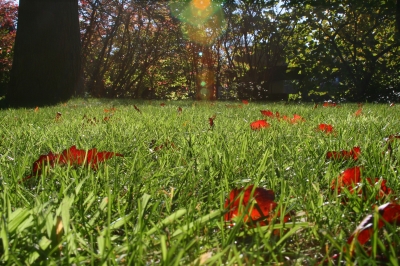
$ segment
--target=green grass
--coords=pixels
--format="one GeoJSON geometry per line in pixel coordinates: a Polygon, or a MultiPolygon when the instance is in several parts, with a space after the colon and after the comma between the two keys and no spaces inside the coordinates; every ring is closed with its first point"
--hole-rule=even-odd
{"type": "Polygon", "coordinates": [[[397,198],[400,190],[398,167],[400,141],[393,144],[393,159],[382,156],[384,137],[400,131],[400,106],[365,104],[360,118],[352,115],[358,108],[356,104],[344,104],[339,108],[314,108],[311,104],[251,103],[240,108],[228,108],[227,102],[167,102],[165,107],[160,106],[161,102],[73,100],[64,105],[38,109],[0,110],[0,263],[8,265],[38,264],[67,265],[77,264],[94,265],[154,265],[269,265],[273,264],[298,265],[314,265],[338,253],[341,261],[363,265],[391,263],[397,266],[400,252],[399,230],[393,225],[376,232],[364,248],[357,245],[355,255],[342,252],[348,238],[363,218],[373,212],[373,207],[397,198]],[[297,215],[293,222],[262,227],[250,227],[239,221],[229,228],[224,221],[224,203],[232,189],[252,184],[274,190],[281,212],[295,211],[297,215]],[[56,166],[25,182],[19,182],[31,173],[33,162],[50,151],[59,153],[73,145],[79,148],[122,153],[125,157],[115,157],[101,164],[97,171],[84,167],[56,166]],[[377,189],[368,187],[365,199],[350,194],[345,205],[330,189],[330,183],[345,169],[355,165],[364,165],[363,176],[385,178],[394,194],[376,201],[377,189]],[[305,118],[305,122],[293,125],[286,122],[268,119],[272,127],[258,131],[251,131],[249,123],[262,118],[260,112],[263,108],[289,116],[295,113],[305,118]],[[348,149],[360,145],[362,152],[359,162],[345,161],[325,161],[326,151],[348,149]],[[321,123],[333,124],[335,134],[327,134],[314,130],[321,123]],[[153,140],[156,146],[171,142],[176,146],[154,152],[150,144],[153,140]],[[102,120],[110,114],[103,111],[112,107],[117,108],[107,123],[102,120]],[[211,131],[207,118],[216,115],[215,127],[211,131]],[[280,229],[281,237],[273,235],[273,229],[280,229]],[[133,103],[142,110],[142,115],[133,108],[133,103]],[[57,111],[62,113],[61,119],[55,120],[57,111]],[[177,107],[182,107],[183,113],[178,116],[177,107]],[[86,121],[95,117],[97,122],[86,121]]]}

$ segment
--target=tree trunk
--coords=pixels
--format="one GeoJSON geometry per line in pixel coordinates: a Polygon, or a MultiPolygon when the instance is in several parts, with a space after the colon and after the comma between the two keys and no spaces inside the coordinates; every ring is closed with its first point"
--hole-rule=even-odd
{"type": "Polygon", "coordinates": [[[6,97],[9,104],[13,106],[26,106],[49,105],[68,100],[75,94],[82,91],[81,68],[81,50],[78,9],[78,0],[20,0],[18,23],[15,45],[15,50],[11,74],[10,89],[6,97]]]}

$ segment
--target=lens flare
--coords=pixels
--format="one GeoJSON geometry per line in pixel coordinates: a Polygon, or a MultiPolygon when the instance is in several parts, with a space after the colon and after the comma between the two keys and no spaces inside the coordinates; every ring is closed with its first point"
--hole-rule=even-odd
{"type": "Polygon", "coordinates": [[[198,74],[197,79],[198,79],[198,83],[200,86],[198,92],[198,99],[207,100],[213,99],[215,93],[213,88],[214,84],[215,76],[213,71],[209,70],[203,70],[202,72],[198,74]]]}
{"type": "Polygon", "coordinates": [[[197,9],[203,10],[207,8],[210,4],[210,0],[193,0],[192,3],[197,9]]]}
{"type": "Polygon", "coordinates": [[[205,45],[211,45],[226,29],[226,24],[227,26],[222,8],[222,4],[211,0],[193,0],[187,3],[178,1],[174,2],[171,1],[169,5],[171,14],[183,22],[181,29],[187,39],[205,45]]]}

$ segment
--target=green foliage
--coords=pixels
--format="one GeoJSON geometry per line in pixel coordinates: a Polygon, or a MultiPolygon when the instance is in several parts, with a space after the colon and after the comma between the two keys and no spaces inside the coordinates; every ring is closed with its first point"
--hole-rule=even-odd
{"type": "Polygon", "coordinates": [[[380,1],[355,1],[340,0],[327,3],[312,0],[308,5],[301,1],[290,1],[287,7],[291,7],[296,11],[292,13],[300,22],[296,28],[294,36],[294,41],[289,47],[288,59],[293,65],[305,64],[307,77],[301,85],[305,96],[310,89],[330,92],[333,97],[353,100],[386,101],[397,100],[398,96],[393,93],[399,86],[398,72],[399,66],[399,55],[398,51],[400,44],[395,24],[396,22],[395,1],[384,1],[384,4],[376,4],[380,1]]]}
{"type": "Polygon", "coordinates": [[[398,264],[399,245],[398,228],[389,227],[373,236],[371,242],[374,251],[371,256],[360,246],[352,257],[342,251],[350,234],[365,215],[371,213],[371,205],[391,200],[388,196],[380,202],[376,199],[378,191],[373,188],[365,199],[349,193],[346,205],[335,194],[330,192],[330,185],[343,169],[352,166],[353,162],[325,162],[325,155],[328,150],[340,150],[359,145],[363,151],[357,164],[363,165],[365,176],[385,178],[397,198],[400,187],[397,173],[400,143],[393,143],[393,158],[382,156],[384,137],[399,131],[398,106],[365,104],[361,117],[354,117],[357,105],[345,104],[338,108],[318,108],[305,104],[250,103],[237,109],[238,102],[223,103],[181,101],[169,102],[162,108],[160,102],[138,101],[76,100],[61,105],[36,109],[0,110],[0,260],[2,264],[106,264],[141,265],[157,263],[167,265],[228,264],[264,264],[281,263],[314,265],[338,253],[341,261],[369,264],[376,262],[378,255],[398,264]],[[250,228],[239,221],[235,226],[228,226],[224,221],[224,203],[231,189],[250,184],[274,190],[282,214],[289,210],[297,212],[293,222],[275,224],[271,226],[250,228]],[[83,167],[55,166],[26,182],[20,182],[32,170],[32,164],[40,154],[57,153],[73,145],[83,149],[94,148],[122,153],[125,157],[115,157],[99,165],[98,171],[83,167]],[[263,108],[289,116],[295,113],[305,118],[305,122],[293,125],[284,121],[270,120],[271,127],[260,131],[251,131],[249,123],[262,118],[260,112],[263,108]],[[331,123],[335,129],[335,134],[325,134],[314,130],[319,123],[331,123]],[[115,108],[110,119],[104,123],[104,109],[115,108]],[[208,117],[216,115],[214,128],[210,130],[208,117]],[[281,238],[274,234],[273,229],[281,230],[281,238]],[[62,113],[61,118],[55,119],[57,111],[62,113]],[[140,109],[141,114],[133,108],[133,103],[140,109]],[[155,146],[164,145],[164,149],[156,150],[155,146]],[[182,113],[178,114],[177,107],[182,107],[182,113]]]}

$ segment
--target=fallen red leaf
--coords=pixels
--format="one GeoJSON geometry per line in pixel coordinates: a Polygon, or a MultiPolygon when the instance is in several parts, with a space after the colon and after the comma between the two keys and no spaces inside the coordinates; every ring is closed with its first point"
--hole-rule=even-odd
{"type": "Polygon", "coordinates": [[[268,127],[271,125],[264,120],[259,120],[252,122],[250,125],[251,129],[255,130],[259,130],[259,129],[268,127]]]}
{"type": "Polygon", "coordinates": [[[61,112],[57,112],[55,119],[57,121],[61,119],[62,113],[61,112]]]}
{"type": "Polygon", "coordinates": [[[274,118],[274,115],[272,111],[268,110],[260,110],[260,111],[263,116],[267,116],[273,118],[274,118]]]}
{"type": "MultiPolygon", "coordinates": [[[[350,237],[346,243],[351,244],[356,240],[363,246],[371,237],[373,233],[374,225],[374,221],[375,221],[374,217],[371,213],[370,215],[366,216],[363,220],[357,227],[350,237]]],[[[387,203],[380,206],[379,205],[378,210],[380,218],[378,222],[378,229],[382,228],[386,223],[400,225],[400,205],[396,203],[387,203]]]]}
{"type": "Polygon", "coordinates": [[[112,112],[116,111],[116,109],[117,108],[113,107],[109,109],[104,109],[104,111],[105,113],[112,112]]]}
{"type": "Polygon", "coordinates": [[[317,129],[326,133],[332,133],[333,131],[333,126],[329,124],[319,124],[317,129]]]}
{"type": "Polygon", "coordinates": [[[87,151],[85,150],[76,149],[75,145],[69,148],[64,150],[61,154],[54,154],[50,152],[46,155],[41,155],[38,160],[33,163],[32,171],[32,175],[26,177],[24,180],[28,179],[35,175],[39,175],[42,173],[42,169],[43,165],[47,162],[51,168],[57,164],[61,165],[80,166],[88,166],[90,165],[92,169],[98,169],[98,162],[103,162],[108,159],[114,156],[124,156],[118,153],[104,151],[99,153],[96,148],[91,149],[87,151]]]}
{"type": "Polygon", "coordinates": [[[167,141],[162,144],[158,146],[155,146],[155,142],[157,141],[153,140],[150,145],[151,145],[151,148],[153,148],[153,151],[159,151],[165,148],[170,148],[174,149],[175,148],[175,144],[173,142],[167,141]]]}
{"type": "MultiPolygon", "coordinates": [[[[362,194],[362,189],[359,189],[358,184],[362,182],[361,175],[361,167],[355,166],[356,167],[349,168],[343,171],[339,177],[331,182],[331,189],[339,194],[341,193],[343,188],[345,188],[350,191],[351,194],[355,192],[360,195],[362,194]]],[[[381,181],[379,193],[376,198],[379,199],[384,197],[384,196],[392,193],[392,190],[386,186],[386,180],[377,178],[365,178],[365,179],[369,185],[373,186],[381,181]]]]}
{"type": "Polygon", "coordinates": [[[357,166],[351,168],[349,168],[343,171],[339,177],[331,182],[331,189],[333,190],[337,190],[337,193],[340,194],[342,188],[346,188],[350,191],[352,191],[355,186],[361,181],[361,167],[357,166]]]}
{"type": "Polygon", "coordinates": [[[393,134],[388,136],[389,137],[384,138],[384,141],[388,142],[392,142],[397,139],[400,139],[400,135],[398,132],[397,134],[393,134]]]}
{"type": "Polygon", "coordinates": [[[291,123],[294,124],[298,122],[304,122],[305,120],[304,118],[297,114],[295,114],[294,113],[293,118],[287,120],[291,123]]]}
{"type": "Polygon", "coordinates": [[[362,115],[362,107],[361,107],[354,113],[354,117],[355,115],[357,117],[362,115]]]}
{"type": "Polygon", "coordinates": [[[134,106],[135,110],[139,112],[140,114],[141,112],[141,111],[135,104],[134,106]]]}
{"type": "MultiPolygon", "coordinates": [[[[246,223],[257,223],[262,226],[270,224],[274,217],[279,217],[281,212],[273,213],[278,204],[274,200],[275,198],[274,191],[265,189],[261,187],[255,187],[251,185],[246,188],[233,189],[230,193],[229,198],[225,202],[225,208],[228,212],[224,216],[224,221],[232,223],[236,217],[243,217],[243,221],[246,223]]],[[[290,215],[288,214],[283,217],[283,222],[286,222],[290,220],[290,215]]],[[[275,230],[273,234],[279,234],[279,230],[275,230]]]]}
{"type": "Polygon", "coordinates": [[[214,125],[214,120],[211,116],[209,119],[209,123],[212,128],[214,125]]]}
{"type": "Polygon", "coordinates": [[[161,103],[160,106],[163,107],[167,104],[164,103],[161,103]]]}
{"type": "Polygon", "coordinates": [[[358,160],[358,156],[360,155],[361,151],[360,147],[353,147],[352,149],[348,151],[344,150],[338,151],[328,151],[326,157],[327,159],[342,160],[347,160],[349,159],[358,160]]]}
{"type": "MultiPolygon", "coordinates": [[[[244,188],[234,189],[230,192],[229,200],[228,198],[225,202],[225,208],[229,210],[224,217],[225,221],[230,222],[236,217],[239,217],[243,214],[238,211],[247,211],[243,218],[245,222],[255,221],[262,220],[269,218],[269,213],[277,207],[277,203],[274,202],[275,196],[273,191],[258,187],[254,189],[254,193],[252,195],[253,188],[253,184],[245,189],[244,188]],[[253,199],[255,200],[253,208],[247,205],[253,203],[253,199]]],[[[265,220],[260,222],[265,225],[265,220]]]]}
{"type": "Polygon", "coordinates": [[[324,102],[323,105],[323,107],[335,107],[338,105],[334,102],[324,102]]]}
{"type": "Polygon", "coordinates": [[[248,100],[242,100],[242,103],[246,105],[249,104],[248,100]]]}

